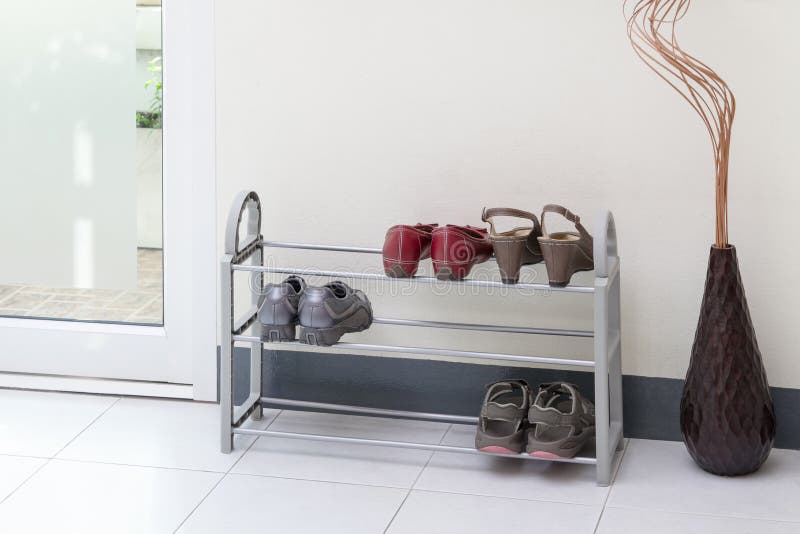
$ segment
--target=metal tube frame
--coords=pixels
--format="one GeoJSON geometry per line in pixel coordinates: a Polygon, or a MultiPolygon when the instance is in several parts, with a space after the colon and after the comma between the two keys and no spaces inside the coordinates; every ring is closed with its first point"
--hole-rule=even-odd
{"type": "MultiPolygon", "coordinates": [[[[256,319],[260,296],[257,291],[251,291],[251,307],[243,317],[234,316],[234,271],[298,274],[363,279],[386,280],[378,274],[307,270],[264,266],[264,248],[284,248],[353,253],[380,254],[382,249],[268,241],[264,241],[261,232],[261,203],[256,192],[241,191],[236,197],[229,213],[225,239],[225,251],[221,263],[221,354],[220,371],[221,451],[231,453],[235,434],[366,444],[379,446],[474,454],[488,454],[466,447],[249,429],[242,426],[248,419],[261,420],[264,405],[302,409],[322,410],[374,416],[437,421],[450,423],[477,424],[477,417],[404,411],[274,398],[262,394],[262,356],[264,343],[261,339],[260,325],[256,319]],[[250,389],[247,400],[242,405],[234,406],[232,373],[234,344],[238,343],[250,343],[250,389]]],[[[624,449],[622,405],[621,335],[619,258],[617,252],[616,231],[612,214],[604,209],[597,218],[594,237],[595,278],[593,286],[568,286],[564,288],[551,288],[544,284],[518,284],[526,289],[539,289],[592,294],[594,299],[594,327],[592,331],[552,329],[385,318],[376,318],[374,323],[395,326],[452,329],[555,336],[594,337],[594,360],[583,360],[431,348],[353,343],[339,343],[330,349],[337,350],[424,354],[465,358],[594,368],[596,425],[595,454],[564,460],[543,460],[595,465],[597,470],[597,485],[609,485],[624,449]]],[[[488,287],[494,286],[513,287],[487,280],[466,280],[458,283],[488,287]]],[[[429,277],[414,277],[407,282],[442,283],[429,277]]],[[[521,454],[511,457],[542,461],[537,457],[521,454]]],[[[282,342],[282,346],[300,345],[282,342]]]]}
{"type": "MultiPolygon", "coordinates": [[[[342,271],[334,271],[251,265],[232,264],[231,268],[235,271],[260,272],[307,276],[329,277],[351,279],[387,281],[387,276],[373,273],[361,273],[342,271]]],[[[489,280],[469,279],[443,282],[434,277],[420,276],[415,276],[407,279],[391,279],[397,282],[407,282],[433,284],[453,284],[482,287],[510,288],[510,286],[500,281],[489,280]]],[[[596,289],[591,286],[577,286],[553,287],[547,284],[525,283],[514,284],[514,288],[546,292],[593,293],[596,289]]]]}

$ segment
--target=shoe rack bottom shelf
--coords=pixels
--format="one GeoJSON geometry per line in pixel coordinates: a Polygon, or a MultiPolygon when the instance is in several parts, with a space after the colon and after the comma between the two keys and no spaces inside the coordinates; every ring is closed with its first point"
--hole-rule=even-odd
{"type": "Polygon", "coordinates": [[[423,450],[457,453],[465,453],[481,455],[544,461],[594,465],[598,462],[594,456],[577,456],[569,459],[547,458],[540,458],[523,453],[514,455],[482,452],[472,448],[434,444],[428,444],[359,438],[332,436],[264,430],[238,428],[233,430],[233,434],[273,437],[288,439],[298,439],[316,441],[344,443],[423,450]]]}
{"type": "MultiPolygon", "coordinates": [[[[365,445],[480,455],[543,461],[593,465],[597,463],[593,439],[582,453],[574,458],[541,458],[522,453],[515,455],[488,453],[469,447],[360,438],[253,429],[237,427],[231,431],[235,434],[309,440],[327,442],[349,443],[365,445]]],[[[477,417],[402,411],[294,400],[269,397],[261,397],[258,404],[296,409],[322,410],[332,412],[352,413],[376,417],[389,417],[402,419],[428,420],[448,423],[477,425],[477,417]]],[[[619,452],[624,446],[624,442],[621,438],[621,426],[612,429],[615,443],[620,443],[619,452]]],[[[243,413],[241,418],[246,419],[248,414],[243,413]]]]}

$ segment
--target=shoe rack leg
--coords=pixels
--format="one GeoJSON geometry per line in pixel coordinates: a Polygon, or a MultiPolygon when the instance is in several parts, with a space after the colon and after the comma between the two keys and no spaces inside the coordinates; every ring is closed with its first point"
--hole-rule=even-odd
{"type": "Polygon", "coordinates": [[[609,355],[610,361],[610,419],[613,424],[617,425],[620,430],[619,439],[615,445],[618,452],[624,448],[623,423],[623,397],[622,374],[622,339],[621,328],[620,273],[618,272],[611,286],[609,294],[609,327],[612,339],[618,340],[610,350],[614,351],[609,355]]]}
{"type": "Polygon", "coordinates": [[[233,322],[233,306],[232,297],[233,273],[231,269],[231,256],[227,255],[221,263],[221,337],[220,372],[220,385],[221,449],[222,453],[231,453],[233,446],[233,435],[232,430],[233,408],[232,368],[233,346],[232,336],[233,322]]]}
{"type": "Polygon", "coordinates": [[[606,486],[610,484],[613,453],[613,448],[610,443],[609,390],[608,339],[608,278],[597,278],[595,287],[594,300],[594,335],[595,377],[595,417],[596,439],[597,485],[606,486]]]}
{"type": "MultiPolygon", "coordinates": [[[[260,399],[262,395],[262,360],[263,356],[262,343],[258,342],[251,343],[250,366],[250,397],[254,394],[257,399],[255,408],[250,419],[258,421],[262,419],[263,415],[263,408],[260,399]]],[[[254,306],[260,305],[263,283],[263,273],[254,273],[254,278],[255,282],[251,290],[251,301],[254,306]]],[[[258,265],[263,265],[263,249],[260,249],[253,253],[253,264],[258,265]]],[[[251,328],[254,336],[261,337],[261,325],[257,320],[251,328]]]]}

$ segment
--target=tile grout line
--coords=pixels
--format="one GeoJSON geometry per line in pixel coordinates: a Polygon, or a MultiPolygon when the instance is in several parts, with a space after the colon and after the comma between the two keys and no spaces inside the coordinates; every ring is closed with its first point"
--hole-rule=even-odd
{"type": "Polygon", "coordinates": [[[370,484],[364,483],[314,479],[275,475],[271,475],[248,473],[229,473],[229,474],[241,477],[250,477],[271,479],[278,480],[284,480],[334,485],[354,486],[364,488],[375,488],[397,490],[409,490],[406,487],[390,486],[378,484],[370,484]]]}
{"type": "Polygon", "coordinates": [[[647,508],[636,506],[624,505],[608,506],[608,508],[619,510],[628,510],[648,512],[656,512],[665,514],[682,515],[697,517],[724,519],[732,519],[750,521],[778,523],[792,525],[800,525],[800,520],[780,519],[740,515],[734,515],[715,513],[707,513],[684,511],[662,508],[647,508]]]}
{"type": "MultiPolygon", "coordinates": [[[[287,476],[271,475],[256,473],[243,473],[229,473],[239,476],[243,476],[285,480],[312,482],[317,482],[325,484],[333,484],[362,487],[367,488],[378,488],[400,490],[409,490],[409,488],[377,484],[371,484],[355,482],[346,482],[334,480],[328,480],[287,476]]],[[[501,496],[488,494],[475,493],[459,491],[451,491],[432,489],[420,490],[421,491],[431,493],[501,499],[506,500],[512,500],[522,502],[530,502],[597,507],[598,505],[560,500],[553,500],[537,498],[535,499],[520,497],[501,496]]],[[[425,464],[412,485],[412,490],[414,489],[425,469],[432,460],[433,454],[425,464]]],[[[446,436],[447,432],[445,434],[437,443],[441,444],[446,436]]],[[[448,430],[448,432],[455,425],[451,424],[448,430]]],[[[288,412],[286,409],[281,412],[288,412]]],[[[315,413],[313,412],[302,412],[305,413],[315,413]]],[[[368,416],[357,416],[360,417],[370,417],[368,416]]],[[[432,451],[434,455],[437,451],[432,451]]]]}
{"type": "Polygon", "coordinates": [[[56,453],[51,459],[55,459],[60,454],[72,443],[77,439],[96,422],[102,417],[110,410],[120,401],[121,401],[122,397],[117,397],[115,401],[102,412],[98,415],[85,427],[67,443],[60,449],[56,453]]]}
{"type": "MultiPolygon", "coordinates": [[[[428,466],[436,453],[436,451],[432,451],[428,459],[414,480],[411,486],[406,493],[406,494],[385,528],[382,534],[386,534],[408,499],[417,483],[428,466]]],[[[454,425],[451,423],[445,430],[437,444],[441,445],[445,438],[454,425]]]]}
{"type": "Polygon", "coordinates": [[[21,482],[10,492],[2,499],[0,499],[0,506],[4,503],[17,491],[50,462],[51,458],[48,458],[36,469],[27,477],[21,482]]]}
{"type": "Polygon", "coordinates": [[[33,314],[39,309],[49,302],[51,302],[54,295],[49,293],[48,296],[40,301],[34,304],[34,306],[26,310],[26,315],[33,314]]]}
{"type": "Polygon", "coordinates": [[[52,458],[61,462],[69,462],[73,463],[126,467],[157,470],[176,471],[184,471],[200,473],[215,474],[225,474],[225,471],[218,471],[206,469],[181,467],[168,467],[161,465],[149,465],[125,463],[110,461],[93,460],[87,459],[63,458],[52,458]]]}
{"type": "Polygon", "coordinates": [[[459,496],[476,497],[490,499],[517,501],[521,503],[529,503],[552,504],[572,506],[593,507],[599,507],[600,505],[562,500],[533,499],[520,497],[513,497],[502,495],[497,495],[476,493],[462,492],[450,490],[430,489],[415,490],[419,492],[459,496]]]}
{"type": "Polygon", "coordinates": [[[62,447],[51,457],[47,457],[43,463],[19,484],[6,496],[2,499],[0,499],[0,505],[7,501],[11,496],[23,486],[32,478],[37,474],[53,460],[68,446],[87,430],[91,426],[121,400],[121,397],[117,397],[115,401],[111,403],[108,407],[99,414],[77,434],[62,447]]]}
{"type": "MultiPolygon", "coordinates": [[[[0,299],[0,306],[4,308],[3,303],[11,297],[20,292],[20,290],[25,286],[20,286],[8,293],[0,299]]],[[[7,309],[20,309],[18,308],[11,307],[7,309]]],[[[14,287],[12,286],[7,286],[7,285],[3,287],[14,287]]]]}
{"type": "MultiPolygon", "coordinates": [[[[599,507],[599,505],[559,500],[552,500],[534,499],[486,494],[451,491],[432,489],[426,489],[422,490],[414,490],[419,492],[459,496],[475,497],[493,499],[517,501],[521,503],[532,503],[555,504],[571,506],[592,507],[599,507]]],[[[263,478],[282,480],[288,480],[302,482],[311,482],[323,484],[354,486],[365,488],[376,488],[396,490],[408,490],[408,488],[403,487],[340,481],[303,478],[284,476],[249,473],[229,473],[237,476],[263,478]]],[[[222,472],[213,472],[220,474],[222,472]]]]}
{"type": "Polygon", "coordinates": [[[38,456],[22,454],[4,453],[0,453],[0,457],[22,458],[31,459],[39,459],[46,460],[50,458],[46,456],[38,456]]]}
{"type": "MultiPolygon", "coordinates": [[[[226,472],[222,473],[219,479],[209,490],[197,504],[184,518],[177,526],[173,532],[175,534],[179,531],[186,522],[207,499],[230,473],[261,437],[257,436],[229,468],[226,472]]],[[[278,411],[269,423],[264,428],[264,430],[268,429],[272,426],[284,410],[278,410],[278,411]]],[[[262,408],[262,415],[263,413],[263,406],[262,408]]]]}
{"type": "Polygon", "coordinates": [[[616,466],[611,482],[609,486],[609,490],[604,501],[594,529],[592,534],[597,534],[601,522],[613,489],[617,477],[622,467],[622,463],[631,443],[629,440],[623,448],[619,462],[616,466]]]}

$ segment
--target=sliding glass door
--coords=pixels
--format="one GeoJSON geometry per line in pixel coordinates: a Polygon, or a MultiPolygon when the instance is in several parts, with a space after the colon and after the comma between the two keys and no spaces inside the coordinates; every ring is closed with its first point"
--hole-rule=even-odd
{"type": "Polygon", "coordinates": [[[0,66],[7,80],[0,88],[5,120],[0,123],[0,153],[2,184],[0,200],[0,362],[0,386],[113,391],[202,398],[213,397],[214,332],[214,270],[213,83],[210,1],[171,0],[162,7],[160,0],[29,0],[8,5],[0,24],[5,46],[0,50],[0,66]]]}

